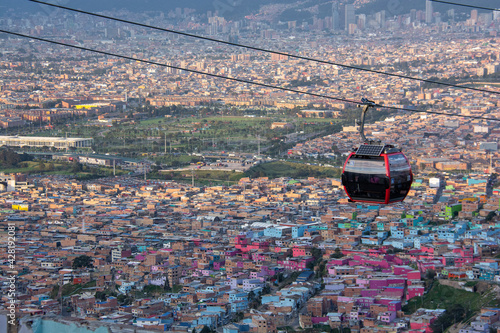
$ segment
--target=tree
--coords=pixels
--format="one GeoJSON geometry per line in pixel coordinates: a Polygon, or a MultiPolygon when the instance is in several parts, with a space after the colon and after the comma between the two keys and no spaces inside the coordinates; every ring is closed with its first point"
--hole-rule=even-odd
{"type": "Polygon", "coordinates": [[[267,284],[263,287],[262,292],[262,294],[269,294],[271,291],[271,287],[267,284]]]}
{"type": "Polygon", "coordinates": [[[105,301],[106,299],[106,293],[102,291],[97,291],[94,296],[96,300],[105,301]]]}
{"type": "Polygon", "coordinates": [[[321,260],[322,254],[322,250],[318,248],[314,247],[313,249],[312,247],[311,254],[315,260],[315,262],[319,260],[320,258],[321,260]]]}
{"type": "Polygon", "coordinates": [[[237,312],[233,317],[233,322],[238,322],[244,319],[244,313],[242,312],[237,312]]]}
{"type": "Polygon", "coordinates": [[[342,258],[344,256],[342,252],[338,246],[335,250],[335,252],[329,257],[334,258],[342,258]]]}
{"type": "Polygon", "coordinates": [[[326,263],[327,262],[323,261],[319,264],[319,273],[320,277],[322,277],[326,275],[327,275],[326,267],[326,263]]]}
{"type": "Polygon", "coordinates": [[[59,292],[59,287],[60,289],[59,285],[54,285],[52,289],[52,290],[49,295],[51,299],[55,299],[57,296],[59,292]]]}
{"type": "Polygon", "coordinates": [[[165,277],[164,287],[163,285],[164,290],[168,292],[169,291],[171,291],[171,288],[167,274],[165,277]]]}
{"type": "Polygon", "coordinates": [[[460,304],[454,304],[449,308],[434,321],[430,326],[434,333],[441,333],[445,331],[449,327],[455,323],[462,321],[465,317],[466,312],[464,307],[460,304]]]}
{"type": "Polygon", "coordinates": [[[436,277],[436,272],[432,269],[430,269],[426,271],[425,278],[428,279],[434,279],[435,275],[436,277]]]}
{"type": "Polygon", "coordinates": [[[201,333],[210,333],[212,332],[208,326],[204,325],[203,329],[199,332],[201,333]]]}
{"type": "Polygon", "coordinates": [[[93,267],[93,258],[90,257],[86,255],[82,255],[80,256],[75,258],[73,262],[72,267],[75,269],[83,267],[93,267]]]}
{"type": "Polygon", "coordinates": [[[117,300],[120,305],[130,305],[132,303],[133,299],[132,297],[127,295],[121,294],[117,296],[117,300]]]}
{"type": "MultiPolygon", "coordinates": [[[[0,149],[0,165],[3,165],[8,167],[15,166],[20,162],[23,161],[23,160],[20,155],[15,152],[9,148],[4,148],[0,149]]],[[[25,155],[24,153],[23,156],[25,155]]]]}
{"type": "Polygon", "coordinates": [[[39,161],[38,166],[37,164],[37,169],[41,171],[44,171],[46,167],[44,163],[42,162],[44,161],[39,161]]]}
{"type": "Polygon", "coordinates": [[[77,173],[82,171],[83,170],[82,165],[83,164],[79,163],[75,158],[72,163],[71,169],[73,173],[77,173]]]}

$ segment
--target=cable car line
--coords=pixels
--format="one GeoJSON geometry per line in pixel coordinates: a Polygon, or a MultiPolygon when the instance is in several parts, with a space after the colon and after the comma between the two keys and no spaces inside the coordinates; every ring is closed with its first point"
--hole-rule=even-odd
{"type": "MultiPolygon", "coordinates": [[[[88,48],[55,41],[42,38],[0,29],[0,32],[20,37],[32,39],[58,45],[96,53],[109,56],[160,66],[212,77],[248,84],[305,95],[344,102],[358,105],[363,103],[358,101],[303,91],[282,87],[272,85],[259,82],[255,82],[236,78],[189,69],[138,58],[88,48]]],[[[458,117],[492,121],[500,121],[500,119],[488,117],[455,114],[424,110],[419,110],[389,106],[382,106],[385,108],[399,111],[403,111],[425,113],[454,117],[458,117]]]]}
{"type": "Polygon", "coordinates": [[[117,237],[133,239],[140,239],[144,240],[149,239],[159,239],[163,241],[176,242],[196,242],[218,244],[225,245],[229,245],[229,242],[227,243],[215,241],[199,239],[195,239],[169,238],[161,236],[141,236],[125,235],[121,235],[115,232],[112,232],[108,234],[104,230],[105,233],[100,234],[96,233],[83,232],[79,231],[77,232],[63,231],[58,230],[56,231],[51,231],[47,231],[52,234],[77,235],[75,236],[82,235],[98,237],[108,237],[115,238],[117,237]]]}
{"type": "Polygon", "coordinates": [[[80,13],[93,16],[129,24],[151,29],[172,33],[188,37],[200,39],[238,47],[246,48],[251,50],[268,53],[286,56],[293,58],[325,64],[338,66],[340,67],[389,76],[417,81],[445,86],[460,89],[464,89],[487,93],[496,94],[500,95],[500,92],[448,83],[425,79],[399,74],[386,72],[349,65],[323,60],[297,55],[283,52],[270,50],[262,48],[225,41],[208,37],[201,36],[184,32],[153,26],[132,21],[95,13],[55,4],[53,4],[37,0],[28,0],[28,1],[80,13]]]}
{"type": "Polygon", "coordinates": [[[409,161],[401,150],[393,145],[384,144],[379,140],[367,139],[364,133],[364,125],[367,111],[371,108],[378,107],[376,103],[365,98],[362,98],[362,104],[358,106],[363,108],[359,125],[359,131],[362,144],[356,149],[351,152],[344,165],[341,177],[342,184],[350,202],[376,203],[391,204],[397,202],[404,201],[411,188],[413,180],[413,175],[409,161]]]}
{"type": "Polygon", "coordinates": [[[429,1],[440,3],[452,5],[467,7],[472,8],[487,10],[492,11],[500,11],[500,9],[499,9],[484,7],[473,5],[464,4],[452,2],[439,0],[431,0],[429,1]]]}
{"type": "Polygon", "coordinates": [[[324,95],[292,89],[284,87],[280,87],[258,82],[255,82],[226,76],[199,71],[161,63],[149,60],[142,59],[129,56],[121,55],[105,51],[97,50],[79,46],[69,44],[41,38],[19,33],[12,32],[0,29],[0,31],[8,34],[15,35],[20,37],[29,38],[50,43],[82,50],[125,59],[165,67],[208,76],[254,85],[296,93],[308,95],[320,98],[330,99],[348,103],[352,103],[357,104],[357,101],[324,95]]]}

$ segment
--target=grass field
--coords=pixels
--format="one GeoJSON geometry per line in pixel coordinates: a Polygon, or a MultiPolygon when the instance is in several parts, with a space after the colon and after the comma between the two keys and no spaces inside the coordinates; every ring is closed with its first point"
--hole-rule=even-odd
{"type": "MultiPolygon", "coordinates": [[[[29,161],[25,162],[21,162],[17,167],[0,168],[0,171],[7,174],[12,173],[37,174],[52,175],[63,175],[72,176],[78,179],[84,179],[97,178],[103,176],[111,176],[113,172],[112,168],[96,167],[97,168],[85,167],[82,171],[74,173],[71,168],[73,167],[68,163],[60,163],[49,161],[29,161]]],[[[129,171],[118,169],[116,169],[116,175],[123,175],[128,174],[129,171]]]]}
{"type": "MultiPolygon", "coordinates": [[[[309,165],[302,163],[277,161],[269,163],[263,163],[253,167],[243,173],[238,172],[214,170],[193,170],[195,184],[199,186],[204,185],[229,185],[237,183],[242,177],[267,177],[272,178],[289,177],[297,179],[312,177],[323,178],[339,178],[341,170],[338,168],[324,167],[309,165]]],[[[157,177],[163,179],[176,180],[190,183],[193,179],[190,171],[174,171],[170,172],[162,173],[157,177]]]]}
{"type": "Polygon", "coordinates": [[[259,176],[263,176],[271,178],[287,177],[298,178],[316,177],[323,178],[327,177],[332,178],[336,178],[340,177],[341,172],[340,168],[325,167],[310,165],[302,163],[277,161],[278,162],[265,163],[257,165],[246,172],[247,176],[254,177],[259,176]]]}
{"type": "MultiPolygon", "coordinates": [[[[230,185],[236,184],[242,178],[246,175],[242,173],[234,173],[230,171],[206,170],[193,170],[194,181],[196,186],[230,185]]],[[[193,179],[190,171],[171,171],[173,172],[162,173],[158,178],[165,179],[174,180],[186,183],[191,183],[193,179]]]]}
{"type": "Polygon", "coordinates": [[[403,311],[408,314],[415,312],[418,308],[439,309],[446,309],[455,304],[460,304],[466,308],[469,313],[474,313],[479,311],[483,307],[499,307],[499,303],[496,298],[496,294],[490,290],[488,290],[482,293],[474,292],[470,292],[463,290],[440,284],[438,280],[435,280],[433,286],[429,292],[422,297],[417,297],[413,298],[403,307],[403,311]]]}

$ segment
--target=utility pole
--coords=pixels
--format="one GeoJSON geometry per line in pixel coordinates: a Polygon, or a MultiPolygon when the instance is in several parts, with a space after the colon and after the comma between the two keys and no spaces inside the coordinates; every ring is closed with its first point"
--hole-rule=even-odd
{"type": "Polygon", "coordinates": [[[490,151],[490,159],[489,172],[490,177],[492,173],[492,154],[490,151]]]}
{"type": "Polygon", "coordinates": [[[260,135],[257,136],[258,144],[258,156],[260,156],[260,135]]]}

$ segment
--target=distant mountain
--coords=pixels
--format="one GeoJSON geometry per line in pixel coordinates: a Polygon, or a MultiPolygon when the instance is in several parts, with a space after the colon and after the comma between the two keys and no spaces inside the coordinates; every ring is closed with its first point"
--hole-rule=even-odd
{"type": "MultiPolygon", "coordinates": [[[[332,0],[304,0],[300,1],[280,0],[187,0],[180,1],[166,0],[70,0],[46,0],[47,2],[84,10],[96,12],[103,11],[111,11],[125,9],[135,12],[167,12],[174,11],[178,8],[188,8],[195,9],[197,14],[203,14],[209,11],[215,12],[217,10],[225,17],[229,19],[241,19],[246,15],[258,13],[260,6],[279,3],[285,3],[291,7],[275,17],[282,21],[301,20],[309,20],[316,16],[320,18],[331,15],[332,0]],[[308,10],[317,7],[312,11],[308,10]]],[[[411,9],[425,10],[425,1],[391,0],[370,0],[355,12],[359,14],[373,14],[382,10],[386,10],[386,16],[400,15],[409,13],[411,9]]],[[[49,14],[54,11],[54,8],[24,0],[0,0],[0,13],[13,13],[20,14],[24,12],[40,12],[49,14]]],[[[471,8],[433,2],[434,11],[444,13],[448,10],[454,8],[456,13],[470,13],[471,8]]],[[[500,7],[499,0],[474,0],[473,5],[491,8],[500,7]]],[[[356,0],[346,0],[337,2],[348,3],[354,3],[356,0]]],[[[457,0],[456,3],[473,3],[462,0],[457,0]]]]}
{"type": "MultiPolygon", "coordinates": [[[[152,11],[161,12],[168,12],[177,8],[190,8],[194,9],[199,13],[205,13],[209,11],[215,12],[217,10],[222,11],[229,15],[234,14],[245,15],[252,11],[257,10],[261,5],[279,2],[286,2],[286,0],[254,0],[250,1],[244,0],[185,0],[181,1],[163,0],[88,0],[83,1],[79,0],[45,0],[47,2],[61,5],[88,11],[107,11],[125,9],[136,12],[148,12],[152,11]]],[[[52,11],[51,7],[25,0],[0,0],[0,7],[4,10],[12,9],[21,12],[52,11]]]]}
{"type": "MultiPolygon", "coordinates": [[[[396,0],[374,0],[361,7],[356,13],[371,14],[384,10],[391,16],[410,13],[411,9],[421,10],[425,10],[426,1],[422,0],[418,1],[396,0]]],[[[474,8],[433,2],[433,7],[434,11],[444,13],[450,9],[454,9],[456,13],[469,13],[474,8]]],[[[481,0],[467,1],[461,0],[455,1],[451,0],[450,2],[465,4],[482,7],[493,8],[500,8],[500,1],[496,0],[481,0]]],[[[481,12],[484,10],[478,10],[481,12]]]]}

